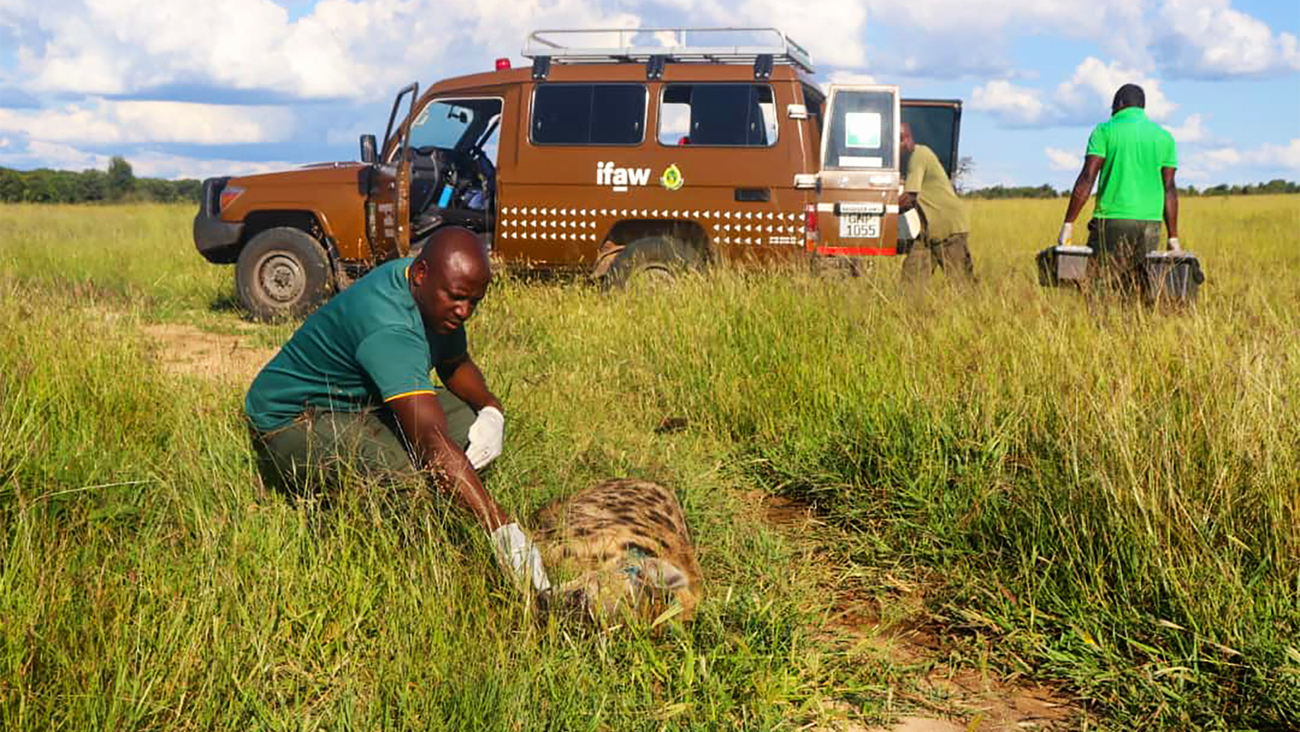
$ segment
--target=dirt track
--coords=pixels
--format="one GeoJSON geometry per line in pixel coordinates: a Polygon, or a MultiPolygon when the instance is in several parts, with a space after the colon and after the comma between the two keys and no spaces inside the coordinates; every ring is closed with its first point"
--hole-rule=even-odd
{"type": "Polygon", "coordinates": [[[250,346],[247,337],[239,335],[212,333],[187,324],[167,323],[143,325],[140,330],[160,345],[155,354],[161,365],[171,373],[199,376],[226,381],[248,384],[267,361],[275,354],[275,350],[250,346]]]}

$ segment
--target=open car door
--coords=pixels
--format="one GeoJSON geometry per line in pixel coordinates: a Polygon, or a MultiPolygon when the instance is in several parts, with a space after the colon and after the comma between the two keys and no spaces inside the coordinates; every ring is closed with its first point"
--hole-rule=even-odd
{"type": "Polygon", "coordinates": [[[959,159],[958,149],[962,104],[960,100],[903,99],[901,103],[902,121],[910,125],[915,143],[926,145],[936,154],[951,180],[957,170],[959,159]]]}
{"type": "Polygon", "coordinates": [[[399,91],[392,106],[379,161],[373,165],[369,186],[367,206],[367,227],[375,264],[406,255],[410,248],[410,199],[411,165],[409,130],[418,96],[418,83],[413,83],[399,91]],[[400,121],[398,116],[403,100],[409,94],[408,113],[400,121]]]}
{"type": "Polygon", "coordinates": [[[899,99],[897,87],[882,85],[832,85],[827,97],[821,146],[821,168],[818,174],[816,214],[817,238],[811,247],[813,253],[831,256],[890,255],[896,253],[899,182],[899,99]]]}

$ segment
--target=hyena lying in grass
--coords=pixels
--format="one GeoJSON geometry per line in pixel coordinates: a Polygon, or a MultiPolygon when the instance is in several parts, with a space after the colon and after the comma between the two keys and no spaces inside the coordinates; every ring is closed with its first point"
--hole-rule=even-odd
{"type": "Polygon", "coordinates": [[[651,482],[632,479],[610,480],[553,503],[539,511],[531,525],[549,573],[561,582],[552,595],[551,610],[561,612],[573,612],[604,626],[630,619],[653,620],[677,602],[682,607],[677,619],[690,619],[701,596],[701,577],[680,504],[671,490],[651,482]]]}

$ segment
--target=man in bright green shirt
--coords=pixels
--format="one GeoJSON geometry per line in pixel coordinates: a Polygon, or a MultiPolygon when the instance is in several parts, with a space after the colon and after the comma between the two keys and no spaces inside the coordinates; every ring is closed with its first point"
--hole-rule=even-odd
{"type": "Polygon", "coordinates": [[[484,487],[477,473],[502,452],[505,422],[501,404],[468,354],[464,326],[486,293],[491,277],[490,265],[479,238],[466,228],[448,227],[434,233],[418,257],[382,264],[310,316],[254,380],[244,402],[261,471],[271,482],[298,492],[347,487],[346,473],[358,474],[367,483],[412,483],[448,493],[484,526],[502,564],[523,584],[542,594],[550,588],[537,550],[484,487]],[[447,391],[437,395],[429,372],[436,371],[447,391]]]}
{"type": "Polygon", "coordinates": [[[968,246],[968,235],[970,228],[969,206],[959,198],[941,162],[928,146],[915,143],[910,125],[904,122],[900,128],[900,148],[909,156],[905,173],[904,190],[899,201],[901,211],[918,207],[925,223],[924,231],[908,252],[902,267],[903,281],[912,284],[924,284],[937,266],[943,268],[950,278],[968,281],[973,280],[973,267],[968,246]]]}
{"type": "Polygon", "coordinates": [[[1084,163],[1073,190],[1058,241],[1062,246],[1070,243],[1073,224],[1097,182],[1096,203],[1089,229],[1088,245],[1094,250],[1101,273],[1124,292],[1146,292],[1145,256],[1159,247],[1160,225],[1162,219],[1167,229],[1169,250],[1180,251],[1177,229],[1178,205],[1175,177],[1177,165],[1175,143],[1172,134],[1146,117],[1144,91],[1136,84],[1125,84],[1115,93],[1111,119],[1096,126],[1089,139],[1084,163]]]}

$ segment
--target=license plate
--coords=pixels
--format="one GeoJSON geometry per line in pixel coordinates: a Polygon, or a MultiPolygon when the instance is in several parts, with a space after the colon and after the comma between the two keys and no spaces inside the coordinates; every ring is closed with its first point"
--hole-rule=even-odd
{"type": "Polygon", "coordinates": [[[840,238],[880,238],[881,217],[867,214],[841,214],[839,218],[839,232],[840,238]]]}

